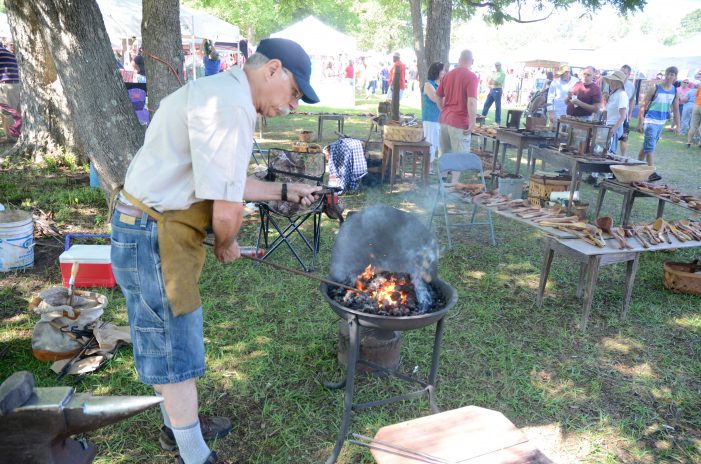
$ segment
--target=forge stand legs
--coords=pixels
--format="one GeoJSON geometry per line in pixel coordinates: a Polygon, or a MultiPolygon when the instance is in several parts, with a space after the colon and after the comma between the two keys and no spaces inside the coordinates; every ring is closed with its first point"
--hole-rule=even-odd
{"type": "Polygon", "coordinates": [[[353,411],[360,410],[413,398],[418,398],[427,393],[430,407],[433,413],[440,413],[436,402],[435,393],[438,364],[444,329],[444,318],[437,320],[429,377],[427,382],[422,381],[395,371],[389,370],[372,362],[360,358],[360,325],[357,317],[353,316],[347,319],[349,334],[348,361],[346,371],[346,377],[338,383],[325,383],[326,388],[339,389],[345,387],[344,398],[344,412],[338,437],[331,456],[327,459],[326,464],[334,464],[337,460],[348,433],[353,411]],[[368,365],[374,369],[394,376],[406,382],[419,384],[421,389],[401,395],[366,403],[353,403],[354,385],[356,366],[359,362],[368,365]]]}

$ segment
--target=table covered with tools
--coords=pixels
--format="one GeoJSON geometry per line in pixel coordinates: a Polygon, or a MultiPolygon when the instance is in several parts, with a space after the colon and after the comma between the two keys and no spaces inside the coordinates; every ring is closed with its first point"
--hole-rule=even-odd
{"type": "Polygon", "coordinates": [[[492,168],[493,173],[496,169],[497,158],[500,146],[502,149],[502,166],[505,166],[505,158],[507,145],[515,146],[517,152],[515,174],[519,175],[523,151],[531,145],[545,144],[552,141],[555,137],[555,133],[548,131],[527,131],[524,129],[502,128],[496,128],[496,143],[492,168]]]}
{"type": "Polygon", "coordinates": [[[570,215],[559,205],[549,208],[531,205],[526,200],[516,199],[490,192],[473,195],[464,193],[465,201],[476,202],[498,215],[526,224],[545,234],[544,258],[536,304],[541,305],[553,258],[556,252],[574,259],[580,266],[580,275],[576,293],[578,297],[583,296],[582,318],[580,325],[582,330],[586,329],[599,269],[610,264],[627,263],[621,318],[625,318],[629,307],[640,253],[644,252],[697,247],[701,246],[701,222],[697,220],[666,221],[660,217],[650,223],[633,226],[613,227],[611,218],[598,218],[596,225],[587,223],[576,216],[570,215]]]}

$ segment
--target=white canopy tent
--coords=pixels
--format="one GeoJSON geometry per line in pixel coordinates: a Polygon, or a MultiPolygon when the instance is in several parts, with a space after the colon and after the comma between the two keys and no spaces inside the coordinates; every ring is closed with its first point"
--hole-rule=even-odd
{"type": "Polygon", "coordinates": [[[341,54],[350,55],[356,54],[357,50],[357,45],[356,40],[352,37],[342,33],[331,27],[325,24],[312,15],[278,32],[271,34],[271,38],[285,38],[299,43],[310,56],[337,56],[341,54]]]}
{"type": "MultiPolygon", "coordinates": [[[[122,39],[134,36],[141,37],[142,5],[142,0],[96,0],[102,13],[108,35],[113,46],[120,47],[122,39]]],[[[184,41],[208,39],[224,42],[238,42],[240,38],[240,32],[238,27],[202,11],[197,10],[180,4],[180,17],[181,31],[184,41]]]]}

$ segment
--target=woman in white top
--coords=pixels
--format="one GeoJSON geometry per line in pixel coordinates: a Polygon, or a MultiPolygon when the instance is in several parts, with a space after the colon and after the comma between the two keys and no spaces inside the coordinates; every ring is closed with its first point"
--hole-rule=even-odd
{"type": "Polygon", "coordinates": [[[606,105],[606,125],[610,127],[608,139],[608,151],[613,154],[617,153],[619,139],[623,136],[623,124],[626,118],[629,102],[629,98],[624,89],[624,85],[626,78],[624,71],[617,70],[610,75],[603,77],[609,87],[609,93],[606,105]]]}

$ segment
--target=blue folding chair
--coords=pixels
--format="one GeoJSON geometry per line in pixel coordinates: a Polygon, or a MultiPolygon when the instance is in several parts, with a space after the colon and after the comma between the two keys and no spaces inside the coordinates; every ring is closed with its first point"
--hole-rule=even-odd
{"type": "Polygon", "coordinates": [[[462,173],[468,171],[472,171],[474,175],[478,174],[479,181],[486,187],[481,159],[476,155],[472,153],[445,153],[438,159],[438,168],[440,172],[438,190],[433,205],[431,215],[428,226],[432,227],[439,201],[443,204],[443,213],[448,244],[448,249],[452,248],[452,244],[451,227],[464,227],[469,230],[474,226],[478,226],[485,225],[489,227],[491,245],[496,246],[495,235],[491,212],[488,208],[484,208],[487,215],[487,221],[476,222],[477,209],[481,206],[473,202],[471,218],[469,223],[451,223],[448,216],[455,215],[463,215],[467,212],[455,212],[449,213],[448,208],[448,202],[452,200],[458,200],[454,203],[464,203],[464,200],[460,199],[454,194],[446,190],[443,174],[448,171],[462,173]]]}

